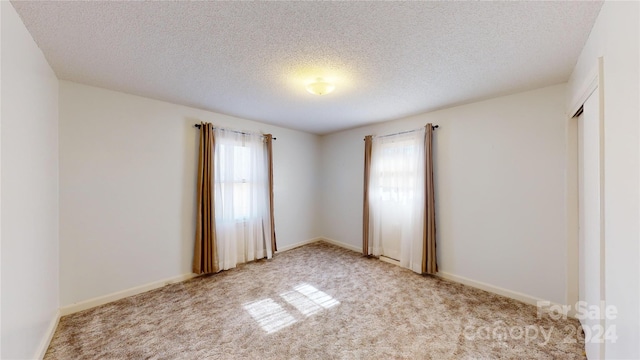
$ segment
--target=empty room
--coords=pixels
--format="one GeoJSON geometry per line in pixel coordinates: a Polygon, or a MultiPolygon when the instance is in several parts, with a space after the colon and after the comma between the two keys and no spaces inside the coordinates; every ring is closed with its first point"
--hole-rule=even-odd
{"type": "Polygon", "coordinates": [[[412,2],[2,1],[0,5],[0,358],[15,359],[640,359],[640,3],[633,1],[412,2]]]}

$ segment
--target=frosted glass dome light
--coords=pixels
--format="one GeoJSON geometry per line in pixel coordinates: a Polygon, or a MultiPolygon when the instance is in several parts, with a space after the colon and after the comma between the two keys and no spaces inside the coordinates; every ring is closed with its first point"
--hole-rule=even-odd
{"type": "Polygon", "coordinates": [[[320,78],[313,82],[307,85],[306,88],[309,93],[317,95],[324,95],[330,93],[335,89],[335,85],[331,83],[327,82],[320,78]]]}

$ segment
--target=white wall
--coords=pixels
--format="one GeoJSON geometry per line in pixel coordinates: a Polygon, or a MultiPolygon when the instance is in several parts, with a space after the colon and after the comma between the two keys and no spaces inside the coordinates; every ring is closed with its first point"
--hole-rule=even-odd
{"type": "Polygon", "coordinates": [[[169,103],[83,85],[60,81],[60,188],[61,304],[66,305],[191,272],[195,226],[196,173],[199,132],[193,125],[202,121],[234,129],[272,133],[277,139],[274,143],[274,170],[275,222],[279,249],[317,236],[316,192],[318,147],[318,136],[169,103]]]}
{"type": "Polygon", "coordinates": [[[321,197],[323,236],[360,248],[362,234],[363,137],[368,134],[379,135],[418,128],[429,122],[440,125],[434,136],[435,175],[437,218],[437,238],[439,270],[444,273],[558,303],[566,303],[566,264],[565,161],[566,143],[564,105],[565,84],[552,87],[521,93],[398,120],[336,133],[321,138],[321,170],[322,174],[321,197]]]}
{"type": "Polygon", "coordinates": [[[58,80],[12,6],[8,1],[1,1],[1,76],[2,98],[1,119],[2,123],[1,144],[1,249],[2,296],[1,301],[1,334],[2,352],[0,357],[8,359],[30,359],[39,355],[39,349],[48,336],[48,327],[57,319],[58,297],[58,80]]]}
{"type": "Polygon", "coordinates": [[[591,78],[599,57],[603,57],[604,107],[604,188],[605,300],[608,305],[616,306],[619,314],[617,319],[605,321],[605,328],[615,327],[618,337],[616,343],[605,343],[605,357],[613,359],[640,358],[640,179],[640,128],[638,124],[640,113],[638,101],[640,97],[639,86],[639,18],[640,4],[636,2],[605,2],[569,81],[569,103],[574,104],[591,78]]]}

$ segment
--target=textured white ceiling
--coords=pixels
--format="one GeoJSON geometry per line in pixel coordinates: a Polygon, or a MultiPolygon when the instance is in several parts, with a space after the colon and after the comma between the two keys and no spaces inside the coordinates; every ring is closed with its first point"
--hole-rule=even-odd
{"type": "Polygon", "coordinates": [[[567,81],[603,2],[554,1],[548,2],[149,2],[33,2],[12,1],[14,6],[59,78],[187,105],[245,118],[320,134],[401,117],[499,95],[567,81]],[[305,83],[319,76],[334,80],[337,87],[333,93],[319,97],[305,91],[305,83]]]}

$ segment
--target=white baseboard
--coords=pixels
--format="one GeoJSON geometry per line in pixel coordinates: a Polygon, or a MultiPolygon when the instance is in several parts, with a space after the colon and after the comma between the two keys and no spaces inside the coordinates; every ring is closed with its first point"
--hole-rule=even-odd
{"type": "Polygon", "coordinates": [[[191,274],[185,274],[162,280],[138,286],[113,293],[68,305],[60,308],[60,316],[63,316],[88,309],[105,304],[131,296],[146,292],[152,290],[171,284],[187,280],[198,276],[200,275],[189,273],[191,274]]]}
{"type": "Polygon", "coordinates": [[[286,251],[299,247],[323,240],[323,238],[319,237],[318,237],[306,240],[289,245],[281,247],[278,247],[278,249],[277,253],[285,252],[286,251]]]}
{"type": "Polygon", "coordinates": [[[337,240],[325,237],[320,237],[319,239],[328,243],[347,249],[360,253],[362,253],[362,249],[361,247],[357,247],[337,240]]]}
{"type": "MultiPolygon", "coordinates": [[[[475,280],[445,272],[439,272],[435,275],[444,279],[459,283],[486,291],[520,301],[534,306],[538,306],[539,302],[547,303],[553,306],[561,307],[561,305],[539,298],[526,294],[510,290],[475,280]]],[[[567,313],[565,310],[564,315],[571,317],[575,317],[575,310],[572,306],[567,313]]]]}
{"type": "Polygon", "coordinates": [[[483,290],[507,297],[532,305],[536,305],[538,301],[544,300],[526,294],[506,289],[496,286],[464,277],[444,272],[438,272],[436,275],[442,278],[459,283],[483,290]]]}
{"type": "Polygon", "coordinates": [[[282,252],[290,250],[299,247],[310,244],[315,242],[322,241],[341,247],[347,249],[360,253],[361,253],[362,249],[358,247],[342,242],[332,239],[325,237],[317,237],[307,240],[303,241],[293,244],[282,247],[279,248],[278,252],[282,252]]]}
{"type": "Polygon", "coordinates": [[[400,261],[387,257],[383,255],[380,255],[379,258],[380,261],[386,262],[397,266],[401,266],[400,263],[400,261]]]}
{"type": "MultiPolygon", "coordinates": [[[[561,308],[561,305],[551,302],[526,294],[510,290],[464,277],[445,272],[439,272],[435,275],[442,278],[493,293],[526,303],[534,306],[538,306],[539,302],[545,302],[557,309],[561,308]]],[[[324,237],[319,237],[301,242],[286,247],[279,251],[285,251],[297,247],[309,244],[318,241],[323,241],[347,249],[360,253],[362,249],[352,245],[332,239],[324,237]]],[[[395,260],[383,257],[380,257],[380,260],[399,266],[399,262],[395,260]]],[[[570,317],[575,317],[575,307],[570,307],[567,313],[565,310],[564,314],[570,317]]]]}
{"type": "Polygon", "coordinates": [[[43,359],[57,328],[61,315],[60,309],[56,311],[46,331],[45,336],[42,340],[35,354],[34,359],[43,359]]]}
{"type": "MultiPolygon", "coordinates": [[[[184,274],[178,276],[150,283],[138,286],[113,293],[90,299],[59,308],[60,316],[64,316],[115,301],[162,287],[171,284],[187,280],[197,276],[196,274],[184,274]]],[[[307,240],[279,248],[278,252],[282,252],[319,241],[323,241],[352,250],[358,251],[355,247],[333,240],[321,237],[318,237],[307,240]]]]}
{"type": "MultiPolygon", "coordinates": [[[[520,301],[534,306],[538,306],[539,302],[546,302],[557,309],[563,306],[556,303],[551,302],[526,294],[510,290],[464,277],[445,272],[439,272],[435,275],[442,278],[486,291],[520,301]]],[[[324,237],[319,237],[300,244],[300,246],[316,241],[322,241],[360,253],[363,252],[361,248],[332,239],[324,237]]],[[[564,314],[570,317],[575,317],[576,313],[574,307],[569,307],[569,310],[564,312],[564,314]]],[[[399,262],[385,257],[380,257],[380,260],[399,266],[399,262]]]]}
{"type": "MultiPolygon", "coordinates": [[[[60,317],[109,303],[118,300],[165,286],[169,284],[180,282],[196,277],[196,274],[184,274],[178,276],[142,285],[102,296],[61,307],[49,328],[50,332],[45,346],[45,340],[39,351],[43,351],[42,356],[46,350],[57,325],[60,317]]],[[[529,304],[536,306],[539,302],[544,300],[530,295],[506,289],[496,286],[445,272],[440,272],[436,275],[442,278],[514,299],[529,304]]],[[[360,248],[337,240],[325,237],[317,237],[279,248],[278,252],[284,252],[302,246],[319,241],[323,241],[352,251],[360,253],[360,248]]],[[[575,311],[571,311],[567,315],[575,317],[575,311]]]]}

